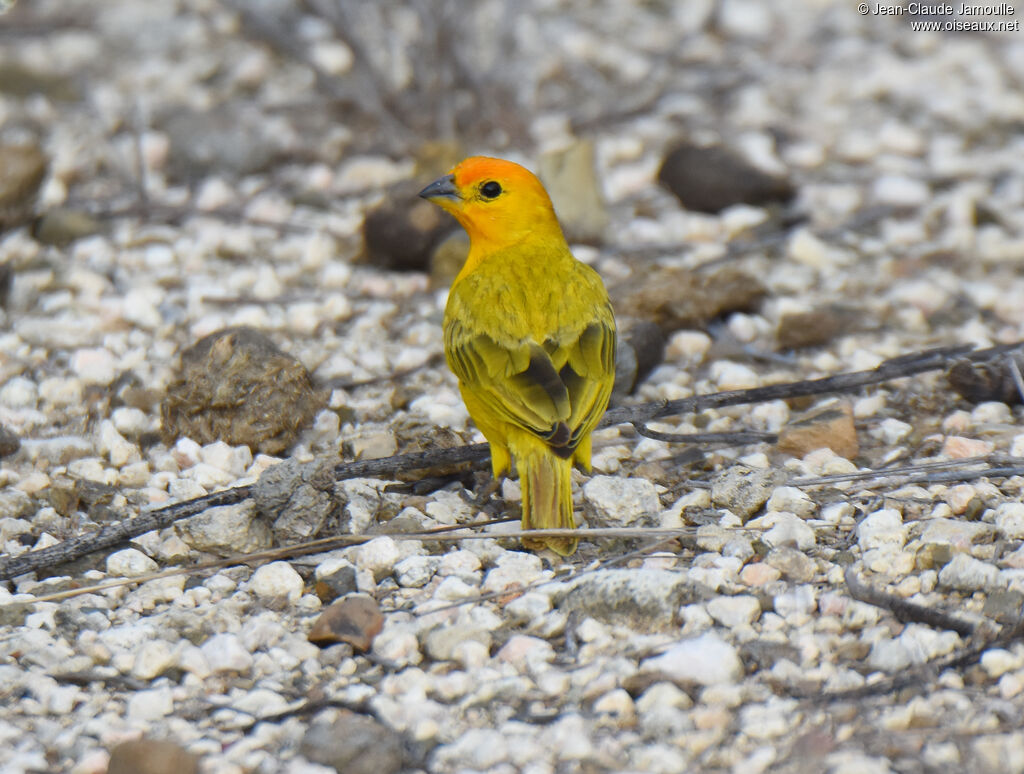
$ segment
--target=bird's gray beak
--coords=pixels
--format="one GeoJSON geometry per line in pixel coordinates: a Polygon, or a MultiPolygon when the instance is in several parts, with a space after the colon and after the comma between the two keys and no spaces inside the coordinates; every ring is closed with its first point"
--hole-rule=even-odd
{"type": "Polygon", "coordinates": [[[448,174],[434,181],[419,192],[418,196],[428,200],[446,199],[452,201],[457,201],[461,199],[458,190],[454,184],[454,174],[448,174]]]}

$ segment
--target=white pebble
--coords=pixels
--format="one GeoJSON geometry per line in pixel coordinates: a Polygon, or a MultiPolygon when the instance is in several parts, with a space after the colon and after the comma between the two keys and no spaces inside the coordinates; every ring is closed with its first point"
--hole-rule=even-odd
{"type": "Polygon", "coordinates": [[[294,604],[302,595],[304,587],[304,582],[302,578],[287,561],[276,561],[259,567],[253,574],[249,583],[250,588],[257,598],[269,607],[278,608],[288,604],[294,604]]]}
{"type": "Polygon", "coordinates": [[[154,572],[159,569],[157,563],[136,548],[126,548],[111,554],[106,559],[106,571],[108,575],[115,577],[139,577],[154,572]]]}
{"type": "Polygon", "coordinates": [[[712,685],[734,682],[743,675],[743,666],[736,649],[713,633],[707,633],[697,637],[684,640],[672,646],[661,655],[642,661],[641,670],[645,672],[661,672],[678,682],[712,685]]]}
{"type": "Polygon", "coordinates": [[[131,438],[137,438],[149,429],[149,422],[146,414],[139,409],[131,407],[119,407],[112,412],[111,420],[116,430],[124,436],[131,438]]]}
{"type": "Polygon", "coordinates": [[[655,485],[645,478],[627,478],[612,476],[598,475],[591,478],[583,487],[584,497],[596,511],[597,518],[602,526],[628,526],[656,516],[662,509],[655,485]]]}
{"type": "Polygon", "coordinates": [[[136,650],[134,662],[131,671],[132,676],[142,680],[152,680],[175,664],[175,654],[169,643],[162,639],[152,639],[145,642],[136,650]]]}
{"type": "Polygon", "coordinates": [[[117,360],[111,352],[102,348],[93,348],[89,349],[80,349],[74,352],[69,363],[71,370],[87,384],[108,385],[116,378],[119,369],[117,360]]]}
{"type": "Polygon", "coordinates": [[[903,523],[901,512],[894,509],[883,509],[870,514],[861,521],[857,528],[858,541],[863,551],[887,545],[900,547],[904,545],[907,539],[908,529],[903,523]]]}
{"type": "Polygon", "coordinates": [[[711,347],[711,338],[703,332],[686,330],[681,330],[672,334],[667,341],[665,351],[665,357],[667,361],[683,360],[692,363],[698,363],[702,361],[711,347]]]}
{"type": "Polygon", "coordinates": [[[520,669],[535,669],[554,660],[555,654],[553,646],[544,639],[517,634],[510,638],[497,654],[497,659],[511,664],[520,669]]]}
{"type": "Polygon", "coordinates": [[[399,585],[409,588],[419,588],[424,586],[432,579],[440,564],[440,558],[435,556],[414,555],[405,558],[395,564],[394,573],[399,585]]]}
{"type": "Polygon", "coordinates": [[[748,366],[730,361],[715,361],[711,366],[710,371],[711,378],[716,384],[719,390],[728,390],[751,389],[760,386],[760,379],[757,373],[748,366]]]}
{"type": "Polygon", "coordinates": [[[899,672],[910,666],[911,662],[910,653],[904,644],[898,640],[890,639],[885,639],[874,642],[868,657],[868,663],[872,668],[889,673],[899,672]]]}
{"type": "Polygon", "coordinates": [[[791,513],[769,514],[775,517],[775,524],[762,536],[765,543],[773,547],[788,545],[793,546],[800,550],[808,550],[815,545],[816,537],[813,529],[803,520],[791,513]]]}
{"type": "Polygon", "coordinates": [[[199,453],[201,461],[225,472],[236,478],[243,476],[253,461],[252,453],[248,446],[232,446],[222,441],[218,441],[202,447],[199,453]]]}
{"type": "Polygon", "coordinates": [[[199,648],[213,673],[230,672],[246,673],[253,665],[253,657],[243,645],[238,635],[230,633],[223,633],[214,635],[205,641],[199,648]]]}
{"type": "Polygon", "coordinates": [[[1020,669],[1024,664],[1024,660],[1018,655],[1002,648],[991,648],[983,653],[980,662],[981,666],[990,677],[997,678],[1008,672],[1020,669]]]}
{"type": "Polygon", "coordinates": [[[170,687],[165,685],[154,689],[137,691],[132,693],[127,703],[127,716],[138,721],[155,721],[170,715],[173,711],[173,695],[170,687]]]}
{"type": "Polygon", "coordinates": [[[1012,424],[1014,420],[1009,406],[1002,402],[989,401],[978,404],[971,412],[971,418],[973,423],[978,424],[1012,424]]]}
{"type": "Polygon", "coordinates": [[[886,444],[891,446],[899,443],[912,432],[913,426],[905,422],[892,418],[886,418],[869,432],[872,436],[881,440],[886,444]]]}
{"type": "Polygon", "coordinates": [[[99,451],[110,460],[112,467],[119,468],[130,463],[138,462],[142,459],[139,447],[125,439],[118,431],[111,420],[104,420],[100,423],[99,432],[99,451]]]}
{"type": "Polygon", "coordinates": [[[922,181],[906,177],[894,175],[884,175],[876,179],[873,188],[873,196],[878,203],[901,207],[917,207],[926,203],[931,195],[929,187],[922,181]]]}
{"type": "Polygon", "coordinates": [[[379,581],[393,572],[395,566],[402,557],[401,553],[394,539],[388,536],[381,536],[371,540],[356,549],[353,553],[353,561],[356,567],[371,572],[376,580],[379,581]]]}
{"type": "Polygon", "coordinates": [[[736,596],[718,596],[708,602],[706,608],[711,617],[723,625],[732,628],[748,626],[758,619],[761,614],[761,603],[756,597],[749,595],[738,595],[736,596]]]}
{"type": "Polygon", "coordinates": [[[994,511],[993,523],[1007,538],[1014,539],[1024,538],[1024,503],[1016,502],[1007,502],[999,505],[994,511]]]}
{"type": "Polygon", "coordinates": [[[39,396],[37,386],[32,380],[19,376],[9,378],[0,390],[0,404],[12,409],[35,409],[39,396]]]}
{"type": "Polygon", "coordinates": [[[784,486],[775,488],[767,502],[767,510],[792,513],[801,518],[809,518],[815,513],[817,506],[811,498],[802,490],[795,487],[784,486]]]}
{"type": "Polygon", "coordinates": [[[773,600],[774,609],[777,614],[785,619],[793,617],[806,617],[813,613],[817,607],[817,602],[813,586],[805,584],[789,589],[775,596],[773,600]]]}

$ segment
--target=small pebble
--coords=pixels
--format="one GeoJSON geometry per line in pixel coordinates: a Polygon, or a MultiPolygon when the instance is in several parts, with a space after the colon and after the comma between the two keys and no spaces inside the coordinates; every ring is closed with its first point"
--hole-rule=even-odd
{"type": "Polygon", "coordinates": [[[137,549],[127,548],[116,552],[108,556],[106,563],[107,574],[114,577],[137,577],[156,572],[159,568],[157,563],[137,549]]]}
{"type": "Polygon", "coordinates": [[[676,682],[686,684],[712,685],[734,682],[743,674],[743,667],[736,649],[711,632],[695,638],[684,640],[666,650],[662,655],[646,659],[641,664],[641,670],[645,672],[663,673],[676,682]]]}
{"type": "Polygon", "coordinates": [[[251,590],[260,601],[270,609],[281,609],[290,604],[294,604],[302,595],[304,588],[304,582],[302,578],[288,562],[276,561],[259,567],[253,574],[249,583],[251,590]]]}

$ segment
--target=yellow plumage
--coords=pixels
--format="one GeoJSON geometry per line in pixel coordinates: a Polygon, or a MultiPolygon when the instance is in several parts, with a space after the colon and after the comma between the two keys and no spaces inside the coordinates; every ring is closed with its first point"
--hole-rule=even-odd
{"type": "MultiPolygon", "coordinates": [[[[598,274],[572,256],[541,183],[523,167],[501,160],[473,156],[456,166],[450,174],[430,185],[420,194],[453,214],[468,232],[472,244],[466,263],[451,287],[444,320],[445,353],[469,412],[490,445],[495,477],[509,471],[513,460],[521,482],[524,529],[573,528],[570,473],[574,461],[590,471],[591,433],[606,410],[614,379],[615,323],[607,293],[598,274]]],[[[529,548],[546,546],[564,555],[575,551],[577,541],[566,538],[523,541],[529,548]]]]}

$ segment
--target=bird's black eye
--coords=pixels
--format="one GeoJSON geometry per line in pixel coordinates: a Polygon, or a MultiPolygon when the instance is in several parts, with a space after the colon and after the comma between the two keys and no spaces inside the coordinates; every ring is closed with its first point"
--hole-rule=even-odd
{"type": "Polygon", "coordinates": [[[502,187],[497,181],[489,181],[480,186],[480,193],[486,198],[490,199],[494,199],[502,193],[502,187]]]}

